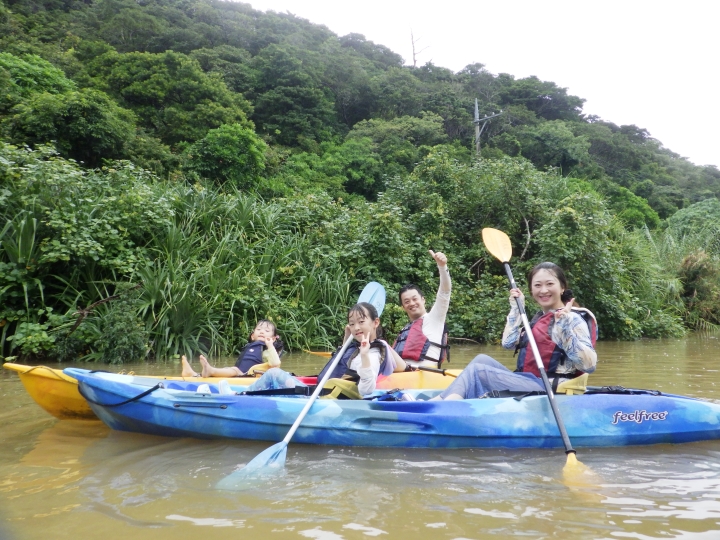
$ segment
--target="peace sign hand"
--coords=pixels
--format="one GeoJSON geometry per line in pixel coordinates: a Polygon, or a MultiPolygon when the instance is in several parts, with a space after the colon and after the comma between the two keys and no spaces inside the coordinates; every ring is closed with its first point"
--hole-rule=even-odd
{"type": "Polygon", "coordinates": [[[571,312],[571,308],[573,304],[574,300],[574,298],[573,298],[562,308],[555,311],[554,315],[556,321],[567,315],[571,312]]]}
{"type": "Polygon", "coordinates": [[[360,341],[360,345],[359,348],[360,354],[364,355],[368,353],[370,349],[369,334],[367,334],[367,335],[363,333],[360,341]]]}

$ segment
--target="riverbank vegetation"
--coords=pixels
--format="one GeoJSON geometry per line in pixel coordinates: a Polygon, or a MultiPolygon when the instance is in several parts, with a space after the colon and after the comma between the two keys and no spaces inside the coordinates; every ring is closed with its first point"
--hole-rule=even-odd
{"type": "Polygon", "coordinates": [[[636,126],[621,126],[582,113],[583,100],[550,82],[490,73],[477,63],[457,73],[438,66],[406,67],[397,54],[356,34],[338,37],[325,28],[288,14],[260,13],[245,4],[194,0],[192,1],[5,2],[0,11],[0,206],[4,223],[0,237],[0,343],[3,355],[58,360],[83,359],[115,362],[198,353],[232,354],[244,343],[257,318],[273,318],[291,348],[328,347],[337,342],[346,309],[367,280],[385,284],[390,302],[382,319],[391,335],[401,329],[406,315],[392,301],[402,283],[420,283],[431,302],[438,279],[427,249],[446,251],[455,285],[448,324],[451,336],[490,342],[499,339],[507,309],[507,289],[501,269],[480,244],[479,229],[491,225],[511,236],[517,277],[539,261],[552,260],[567,270],[578,301],[596,312],[604,339],[678,336],[690,329],[714,329],[720,321],[720,172],[716,167],[692,165],[636,126]],[[472,117],[476,97],[482,115],[504,110],[483,132],[481,156],[474,154],[472,117]]]}

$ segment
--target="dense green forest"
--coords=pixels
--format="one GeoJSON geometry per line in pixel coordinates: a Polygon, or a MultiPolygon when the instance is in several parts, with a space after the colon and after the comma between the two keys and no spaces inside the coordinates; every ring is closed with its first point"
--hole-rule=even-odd
{"type": "MultiPolygon", "coordinates": [[[[428,249],[447,252],[455,285],[448,324],[451,336],[485,342],[499,339],[508,305],[503,270],[481,246],[479,230],[487,225],[505,230],[514,242],[517,277],[544,259],[565,267],[578,301],[597,313],[602,339],[679,336],[691,329],[715,329],[720,320],[720,169],[697,166],[666,148],[641,127],[617,124],[583,113],[583,100],[551,82],[489,72],[479,63],[455,73],[440,66],[407,67],[398,54],[357,34],[342,36],[290,14],[263,13],[244,3],[203,0],[5,0],[0,6],[0,208],[4,224],[0,234],[0,346],[3,357],[121,361],[170,358],[183,353],[233,354],[244,342],[257,317],[272,318],[292,348],[326,347],[336,342],[346,309],[366,281],[381,281],[391,298],[409,280],[422,285],[432,302],[437,277],[428,249]],[[477,98],[481,117],[503,111],[484,126],[480,156],[475,151],[473,116],[477,98]]],[[[391,335],[404,324],[404,312],[391,302],[382,319],[391,335]]]]}

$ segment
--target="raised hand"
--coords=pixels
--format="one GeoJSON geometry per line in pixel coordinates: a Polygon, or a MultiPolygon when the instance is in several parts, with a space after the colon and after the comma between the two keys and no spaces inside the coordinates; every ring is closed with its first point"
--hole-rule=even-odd
{"type": "Polygon", "coordinates": [[[434,252],[433,250],[429,250],[429,253],[440,267],[443,267],[447,265],[447,258],[445,254],[441,252],[434,252]]]}
{"type": "Polygon", "coordinates": [[[364,355],[368,353],[370,349],[370,336],[363,333],[362,335],[362,339],[360,341],[359,351],[361,355],[364,355]]]}
{"type": "Polygon", "coordinates": [[[573,298],[562,308],[555,311],[554,315],[556,321],[567,315],[571,312],[571,308],[573,304],[574,300],[574,298],[573,298]]]}

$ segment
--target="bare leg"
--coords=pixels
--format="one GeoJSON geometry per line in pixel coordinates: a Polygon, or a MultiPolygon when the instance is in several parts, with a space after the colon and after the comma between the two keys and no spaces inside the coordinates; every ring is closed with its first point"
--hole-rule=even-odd
{"type": "Polygon", "coordinates": [[[201,364],[202,370],[201,374],[203,378],[212,377],[212,373],[215,368],[211,366],[204,355],[200,355],[199,360],[201,364]]]}
{"type": "Polygon", "coordinates": [[[209,378],[215,377],[224,378],[228,378],[241,376],[241,372],[237,367],[233,366],[222,368],[218,368],[211,366],[206,358],[202,355],[200,355],[199,359],[202,366],[202,378],[209,378]]]}
{"type": "Polygon", "coordinates": [[[182,368],[181,377],[197,377],[199,376],[192,368],[190,364],[187,360],[186,356],[183,355],[181,358],[182,368]]]}

